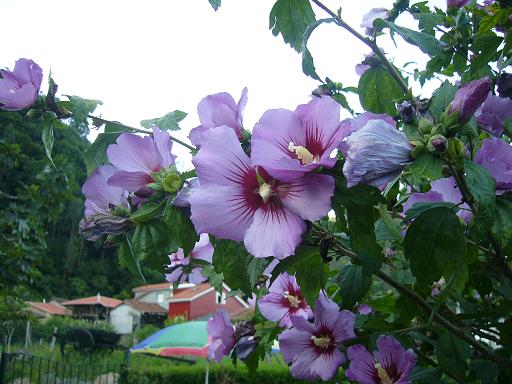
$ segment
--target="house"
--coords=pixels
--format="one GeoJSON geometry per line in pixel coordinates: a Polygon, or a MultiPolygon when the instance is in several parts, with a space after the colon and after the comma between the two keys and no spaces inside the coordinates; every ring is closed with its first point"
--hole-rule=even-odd
{"type": "Polygon", "coordinates": [[[133,299],[125,300],[119,305],[111,311],[109,316],[110,322],[117,334],[130,334],[136,329],[146,324],[152,324],[163,328],[164,322],[168,315],[166,310],[160,305],[153,303],[148,303],[133,299]]]}
{"type": "MultiPolygon", "coordinates": [[[[134,294],[134,299],[142,302],[158,304],[167,311],[169,308],[169,304],[171,296],[172,289],[172,285],[170,283],[166,282],[167,283],[151,284],[136,287],[131,290],[134,294]]],[[[192,287],[195,285],[188,283],[184,283],[179,285],[178,290],[192,287]]]]}
{"type": "Polygon", "coordinates": [[[219,293],[208,283],[202,283],[191,287],[178,289],[172,294],[169,302],[169,318],[182,317],[187,320],[208,319],[219,308],[225,309],[231,318],[239,316],[244,312],[250,310],[249,304],[237,295],[230,296],[230,289],[227,285],[223,284],[223,292],[219,293]]]}
{"type": "Polygon", "coordinates": [[[26,310],[30,313],[35,317],[39,319],[47,319],[53,316],[70,316],[72,313],[59,303],[56,301],[44,302],[26,302],[26,310]]]}
{"type": "Polygon", "coordinates": [[[73,318],[83,318],[93,320],[107,320],[111,311],[122,303],[122,301],[113,298],[102,296],[99,293],[95,296],[76,299],[64,302],[62,305],[71,311],[73,318]]]}

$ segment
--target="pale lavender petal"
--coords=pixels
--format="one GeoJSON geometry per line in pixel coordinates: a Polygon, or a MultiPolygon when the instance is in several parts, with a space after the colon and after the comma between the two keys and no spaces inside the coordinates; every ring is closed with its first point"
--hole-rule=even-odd
{"type": "Polygon", "coordinates": [[[335,337],[337,343],[343,342],[354,339],[356,336],[354,330],[355,318],[355,314],[350,311],[346,310],[342,310],[337,316],[333,328],[333,334],[335,337]]]}
{"type": "Polygon", "coordinates": [[[450,106],[450,113],[458,112],[460,122],[468,122],[479,107],[480,107],[487,97],[493,86],[492,81],[487,77],[472,81],[465,84],[458,89],[450,106]]]}
{"type": "Polygon", "coordinates": [[[486,168],[488,172],[492,175],[496,182],[496,189],[499,194],[512,190],[512,146],[497,138],[490,138],[483,141],[481,147],[477,153],[475,159],[475,163],[479,164],[486,168]]]}
{"type": "Polygon", "coordinates": [[[217,311],[212,319],[208,320],[207,327],[208,335],[213,339],[209,349],[209,358],[215,358],[219,363],[223,356],[228,355],[234,346],[236,339],[234,328],[227,314],[224,310],[217,310],[217,311]]]}
{"type": "Polygon", "coordinates": [[[207,280],[208,280],[208,278],[202,274],[203,268],[201,267],[195,267],[188,276],[188,281],[193,284],[199,284],[207,280]]]}
{"type": "MultiPolygon", "coordinates": [[[[296,356],[304,352],[305,346],[309,346],[311,342],[310,338],[312,334],[307,332],[302,332],[296,328],[292,328],[285,331],[280,334],[278,339],[280,352],[281,352],[285,361],[289,364],[291,364],[296,356]]],[[[302,318],[297,318],[300,319],[306,321],[302,318]]]]}
{"type": "Polygon", "coordinates": [[[306,220],[314,221],[326,216],[331,209],[331,198],[334,193],[334,180],[330,175],[308,174],[301,178],[293,180],[288,183],[282,185],[278,188],[281,200],[283,205],[306,220]]]}
{"type": "Polygon", "coordinates": [[[248,91],[247,87],[244,87],[240,98],[237,104],[236,119],[237,123],[239,127],[243,127],[243,116],[244,112],[248,99],[248,91]]]}
{"type": "Polygon", "coordinates": [[[369,65],[360,63],[355,66],[355,71],[358,76],[362,76],[367,70],[371,68],[371,66],[369,65]]]}
{"type": "Polygon", "coordinates": [[[108,185],[121,188],[126,190],[129,192],[136,192],[143,188],[154,181],[153,178],[146,173],[142,172],[131,172],[116,170],[113,174],[108,180],[108,185]]]}
{"type": "Polygon", "coordinates": [[[392,336],[380,336],[377,340],[377,345],[378,351],[373,352],[376,359],[388,373],[397,372],[398,376],[400,379],[400,383],[410,383],[409,377],[415,364],[415,358],[412,349],[406,351],[400,343],[392,336]]]}
{"type": "Polygon", "coordinates": [[[197,127],[192,129],[191,130],[188,136],[189,139],[193,145],[198,147],[202,145],[203,140],[203,136],[206,131],[210,129],[211,128],[207,127],[201,125],[197,127]]]}
{"type": "MultiPolygon", "coordinates": [[[[338,305],[327,297],[324,291],[321,291],[317,300],[314,312],[315,316],[315,326],[323,325],[333,330],[338,320],[338,314],[340,314],[338,305]]],[[[344,321],[344,326],[346,323],[344,321]]]]}
{"type": "Polygon", "coordinates": [[[109,213],[111,205],[122,207],[128,207],[127,196],[126,192],[121,188],[108,185],[107,182],[116,169],[110,165],[106,165],[97,168],[87,180],[82,187],[82,191],[86,198],[85,205],[85,216],[88,217],[92,215],[100,213],[105,214],[109,213]]]}
{"type": "Polygon", "coordinates": [[[115,166],[121,170],[131,172],[143,172],[147,174],[161,170],[162,159],[153,139],[150,135],[143,137],[128,133],[124,133],[118,137],[116,144],[111,144],[107,149],[107,154],[110,162],[115,166]]]}
{"type": "Polygon", "coordinates": [[[165,274],[166,281],[168,281],[170,283],[174,283],[179,281],[180,283],[185,281],[186,276],[184,275],[183,270],[181,267],[174,269],[170,274],[165,274]]]}
{"type": "Polygon", "coordinates": [[[257,303],[260,311],[263,316],[268,320],[278,322],[281,327],[285,327],[290,328],[291,324],[288,308],[283,305],[282,306],[283,294],[271,293],[266,295],[259,299],[257,303]]]}
{"type": "Polygon", "coordinates": [[[291,316],[290,319],[292,323],[293,327],[293,329],[296,329],[302,332],[306,332],[312,334],[315,332],[315,325],[310,322],[306,319],[302,317],[298,316],[291,316]]]}
{"type": "Polygon", "coordinates": [[[367,13],[363,16],[363,19],[361,23],[361,27],[364,28],[368,28],[372,29],[374,20],[379,19],[377,18],[386,19],[389,17],[389,11],[385,8],[373,8],[367,13]]]}
{"type": "Polygon", "coordinates": [[[31,106],[36,102],[42,80],[42,69],[32,60],[22,58],[16,61],[13,72],[6,70],[0,70],[2,77],[0,80],[0,99],[1,109],[12,111],[20,110],[31,106]]]}
{"type": "Polygon", "coordinates": [[[168,132],[160,130],[157,126],[153,126],[153,138],[157,149],[161,157],[162,161],[160,165],[164,168],[168,168],[171,164],[175,164],[175,156],[171,152],[173,143],[168,132]]]}
{"type": "Polygon", "coordinates": [[[301,240],[302,236],[306,229],[306,224],[301,218],[284,207],[273,209],[266,209],[263,207],[256,210],[252,223],[245,233],[244,239],[244,243],[248,251],[256,257],[264,257],[273,256],[280,259],[284,258],[293,254],[301,240]]]}
{"type": "Polygon", "coordinates": [[[495,136],[498,137],[502,136],[504,129],[504,121],[512,116],[512,100],[508,98],[502,98],[494,95],[490,92],[487,98],[479,109],[476,111],[475,116],[478,124],[482,129],[495,136]]]}
{"type": "Polygon", "coordinates": [[[372,313],[373,312],[373,308],[367,304],[363,303],[359,304],[358,303],[357,309],[358,313],[364,315],[368,315],[372,313]]]}
{"type": "Polygon", "coordinates": [[[355,345],[348,348],[347,354],[350,361],[350,366],[345,372],[345,376],[350,380],[355,381],[361,384],[374,384],[375,382],[379,382],[378,374],[375,366],[375,362],[370,352],[362,345],[355,345]]]}
{"type": "Polygon", "coordinates": [[[416,192],[411,194],[407,201],[403,206],[403,213],[407,213],[408,210],[413,207],[414,204],[420,202],[443,202],[443,196],[438,192],[432,190],[425,193],[418,193],[416,192]]]}
{"type": "Polygon", "coordinates": [[[331,354],[323,354],[317,355],[313,349],[307,349],[296,358],[291,366],[291,372],[294,377],[309,380],[320,379],[327,381],[335,376],[339,368],[345,361],[345,356],[341,351],[336,350],[331,354]]]}
{"type": "Polygon", "coordinates": [[[214,252],[214,248],[210,242],[209,237],[207,233],[201,233],[199,241],[196,242],[194,247],[189,256],[193,259],[203,260],[212,263],[212,257],[214,252]]]}
{"type": "Polygon", "coordinates": [[[16,61],[14,70],[13,71],[14,76],[16,77],[21,84],[29,84],[33,85],[35,89],[39,90],[40,86],[41,86],[43,74],[40,66],[30,59],[21,58],[16,61]]]}
{"type": "Polygon", "coordinates": [[[200,185],[199,184],[199,179],[196,177],[185,182],[185,183],[181,190],[177,194],[175,198],[173,199],[172,204],[175,206],[186,208],[184,207],[190,207],[190,198],[194,191],[198,189],[200,185]]]}

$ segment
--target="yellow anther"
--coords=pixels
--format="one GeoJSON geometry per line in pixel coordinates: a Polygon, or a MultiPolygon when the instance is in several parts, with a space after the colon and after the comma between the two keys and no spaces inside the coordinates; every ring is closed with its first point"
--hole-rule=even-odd
{"type": "Polygon", "coordinates": [[[386,370],[382,367],[380,363],[377,363],[373,366],[376,368],[379,379],[381,384],[395,384],[389,376],[386,370]]]}
{"type": "Polygon", "coordinates": [[[265,204],[272,194],[272,189],[271,185],[267,184],[268,183],[264,183],[260,185],[258,192],[260,196],[263,200],[265,204]]]}
{"type": "Polygon", "coordinates": [[[321,337],[311,336],[311,340],[313,341],[315,345],[321,348],[328,348],[331,343],[331,339],[329,336],[325,336],[321,337]]]}
{"type": "Polygon", "coordinates": [[[302,146],[295,146],[293,142],[289,142],[288,147],[289,151],[295,154],[302,164],[306,165],[317,162],[320,160],[318,156],[313,156],[310,151],[306,148],[302,146]]]}

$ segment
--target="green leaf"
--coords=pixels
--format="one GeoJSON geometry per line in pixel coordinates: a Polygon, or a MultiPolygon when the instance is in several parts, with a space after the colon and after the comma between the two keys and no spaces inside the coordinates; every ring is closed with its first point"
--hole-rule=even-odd
{"type": "Polygon", "coordinates": [[[59,103],[60,106],[72,112],[73,114],[70,125],[75,128],[84,130],[88,132],[88,116],[96,109],[98,105],[104,104],[98,100],[86,99],[76,96],[65,95],[70,101],[64,101],[59,103]]]}
{"type": "Polygon", "coordinates": [[[223,288],[222,286],[224,281],[223,273],[217,273],[213,265],[210,265],[203,268],[202,273],[204,276],[208,277],[208,280],[211,286],[215,288],[216,291],[221,292],[222,292],[223,288]]]}
{"type": "Polygon", "coordinates": [[[440,366],[452,374],[458,379],[465,383],[466,371],[468,367],[466,361],[470,356],[470,348],[467,343],[459,339],[449,332],[445,332],[439,339],[437,343],[436,350],[437,359],[440,366]]]}
{"type": "Polygon", "coordinates": [[[397,33],[407,42],[418,47],[425,53],[432,57],[441,53],[442,52],[439,43],[436,38],[432,35],[425,33],[412,30],[407,28],[401,27],[389,21],[381,19],[374,20],[374,26],[378,28],[388,28],[392,31],[397,33]]]}
{"type": "Polygon", "coordinates": [[[107,156],[107,149],[109,145],[116,143],[117,139],[125,130],[119,128],[118,124],[112,123],[114,124],[107,123],[105,126],[105,132],[99,134],[94,142],[87,149],[84,155],[84,160],[86,165],[87,171],[89,175],[98,167],[109,163],[107,156]]]}
{"type": "Polygon", "coordinates": [[[196,242],[199,241],[199,237],[191,220],[188,213],[182,208],[172,206],[172,199],[168,198],[164,213],[164,220],[167,224],[170,230],[169,235],[175,238],[178,246],[182,248],[185,255],[188,255],[194,247],[196,242]]]}
{"type": "Polygon", "coordinates": [[[54,122],[57,120],[53,120],[49,121],[45,121],[45,122],[42,133],[42,139],[45,149],[46,154],[48,158],[54,167],[55,167],[55,165],[52,158],[52,151],[54,143],[54,133],[53,128],[54,122]]]}
{"type": "Polygon", "coordinates": [[[162,216],[164,211],[164,207],[167,201],[163,200],[159,202],[147,202],[141,205],[134,213],[130,215],[130,220],[136,223],[142,223],[162,216]]]}
{"type": "Polygon", "coordinates": [[[217,11],[221,5],[221,0],[208,0],[210,4],[215,11],[217,11]]]}
{"type": "Polygon", "coordinates": [[[419,28],[426,33],[432,33],[434,28],[438,25],[443,25],[445,16],[441,14],[434,13],[428,12],[421,13],[412,13],[413,17],[418,21],[419,28]]]}
{"type": "Polygon", "coordinates": [[[487,64],[497,53],[498,48],[503,40],[504,39],[500,37],[491,31],[487,31],[489,32],[479,33],[475,35],[471,49],[476,54],[473,58],[471,64],[472,68],[479,69],[487,64]]]}
{"type": "Polygon", "coordinates": [[[405,221],[410,221],[412,220],[424,212],[430,209],[441,207],[445,207],[451,210],[455,213],[458,212],[459,208],[456,204],[449,202],[416,202],[406,213],[405,221]]]}
{"type": "Polygon", "coordinates": [[[170,236],[169,229],[163,222],[154,220],[139,224],[135,228],[132,240],[133,253],[138,260],[144,260],[148,261],[150,266],[157,268],[159,268],[167,261],[166,259],[167,255],[178,248],[177,240],[174,236],[170,236]]]}
{"type": "Polygon", "coordinates": [[[188,114],[180,110],[176,110],[166,114],[165,116],[158,118],[143,120],[140,123],[142,126],[149,129],[152,125],[156,125],[162,130],[179,130],[180,128],[178,123],[182,121],[188,114]]]}
{"type": "Polygon", "coordinates": [[[442,170],[443,162],[440,157],[435,156],[428,152],[423,152],[415,161],[408,165],[408,170],[412,173],[417,176],[434,180],[440,179],[442,176],[442,170]]]}
{"type": "Polygon", "coordinates": [[[281,34],[285,42],[289,44],[298,52],[300,52],[302,47],[302,39],[307,27],[315,21],[315,15],[308,0],[277,0],[272,9],[269,18],[269,29],[271,29],[274,36],[281,34]]]}
{"type": "Polygon", "coordinates": [[[466,181],[470,191],[474,198],[477,205],[477,212],[471,223],[471,234],[480,239],[486,234],[492,226],[495,218],[496,206],[495,183],[494,179],[484,167],[469,160],[465,160],[466,181]]]}
{"type": "Polygon", "coordinates": [[[425,367],[415,367],[411,374],[410,378],[411,382],[415,382],[421,380],[429,379],[434,378],[438,379],[442,376],[442,371],[439,367],[435,368],[425,367]]]}
{"type": "Polygon", "coordinates": [[[449,104],[452,101],[457,90],[457,87],[453,85],[446,79],[441,86],[434,92],[430,102],[429,109],[434,118],[438,121],[441,115],[449,104]]]}
{"type": "Polygon", "coordinates": [[[395,103],[405,95],[400,86],[390,74],[386,68],[382,66],[374,66],[366,71],[361,77],[359,81],[359,99],[363,108],[367,111],[375,113],[386,113],[393,117],[397,114],[395,103]]]}
{"type": "Polygon", "coordinates": [[[321,289],[323,289],[327,280],[328,269],[321,256],[317,247],[307,246],[303,246],[296,249],[295,255],[283,259],[274,269],[272,275],[272,282],[281,273],[285,271],[291,275],[295,275],[297,282],[301,289],[301,291],[310,306],[314,306],[317,298],[321,289]]]}
{"type": "Polygon", "coordinates": [[[303,35],[301,48],[302,52],[302,67],[304,74],[313,78],[317,80],[322,81],[321,80],[317,73],[315,68],[313,59],[310,52],[307,47],[307,43],[313,31],[320,25],[324,23],[330,23],[336,20],[333,18],[329,18],[325,19],[322,19],[315,21],[309,25],[306,29],[303,35]]]}
{"type": "Polygon", "coordinates": [[[139,275],[146,284],[146,281],[141,269],[140,263],[133,251],[131,243],[129,239],[125,236],[119,246],[118,251],[119,263],[122,268],[126,268],[129,271],[134,275],[139,275]]]}
{"type": "Polygon", "coordinates": [[[437,207],[425,211],[420,214],[409,227],[406,234],[404,242],[404,250],[405,254],[410,260],[411,272],[416,278],[418,284],[422,287],[429,287],[433,282],[438,280],[463,258],[465,251],[465,239],[463,229],[459,219],[451,209],[444,207],[437,207]]]}
{"type": "Polygon", "coordinates": [[[467,378],[471,381],[472,378],[481,380],[482,384],[494,384],[499,371],[497,364],[490,361],[484,360],[475,360],[470,361],[470,376],[467,378]]]}
{"type": "Polygon", "coordinates": [[[344,266],[338,278],[338,282],[342,299],[342,308],[351,308],[364,296],[371,286],[372,281],[372,277],[366,273],[363,272],[363,267],[359,265],[351,265],[344,266]]]}
{"type": "Polygon", "coordinates": [[[492,233],[504,247],[512,240],[512,194],[496,196],[496,213],[494,222],[492,228],[492,233]]]}

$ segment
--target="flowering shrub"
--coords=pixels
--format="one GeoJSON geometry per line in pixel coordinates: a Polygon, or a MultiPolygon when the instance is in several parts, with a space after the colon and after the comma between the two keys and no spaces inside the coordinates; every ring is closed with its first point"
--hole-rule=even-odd
{"type": "MultiPolygon", "coordinates": [[[[512,288],[512,176],[511,121],[512,75],[506,72],[512,61],[512,4],[508,1],[447,1],[444,11],[425,2],[396,1],[392,9],[372,9],[361,22],[368,36],[359,35],[343,18],[343,11],[335,12],[317,0],[277,0],[270,14],[272,32],[302,54],[303,73],[321,82],[308,101],[293,110],[279,109],[266,111],[252,130],[243,125],[243,111],[248,100],[245,88],[238,102],[226,92],[207,96],[197,106],[201,125],[190,132],[191,146],[166,132],[178,129],[186,114],[178,110],[140,124],[145,128],[134,128],[92,116],[98,101],[69,96],[65,102],[56,98],[57,85],[50,79],[48,95],[35,97],[41,84],[38,65],[21,58],[13,72],[2,71],[0,102],[5,110],[28,108],[27,117],[46,121],[43,138],[50,161],[53,143],[52,126],[57,119],[69,119],[75,129],[86,129],[89,122],[105,128],[84,157],[91,177],[84,184],[85,216],[79,228],[87,239],[118,246],[120,264],[140,275],[141,263],[161,265],[171,260],[164,271],[172,283],[208,281],[220,291],[223,282],[257,301],[253,320],[233,325],[224,311],[217,312],[207,325],[212,338],[210,355],[218,361],[228,354],[255,369],[277,340],[295,378],[328,380],[343,372],[348,380],[361,383],[410,383],[414,381],[473,383],[511,382],[512,288]],[[307,43],[309,37],[321,23],[335,23],[373,51],[358,66],[359,82],[357,90],[318,76],[307,43]],[[411,74],[395,66],[377,44],[389,34],[421,49],[430,59],[411,74]],[[192,151],[194,170],[179,173],[171,150],[177,144],[192,151]],[[416,97],[409,83],[433,84],[441,78],[441,84],[428,99],[416,97]],[[344,93],[357,92],[364,113],[355,115],[344,93]],[[419,22],[417,30],[405,28],[395,22],[405,12],[419,22]],[[341,107],[353,114],[352,119],[340,120],[341,107]]],[[[221,2],[209,0],[216,10],[221,2]]]]}

